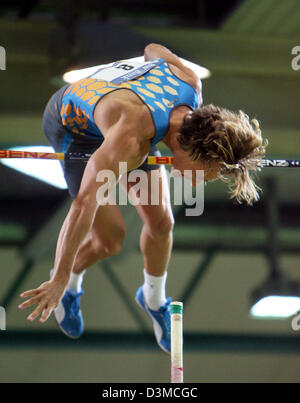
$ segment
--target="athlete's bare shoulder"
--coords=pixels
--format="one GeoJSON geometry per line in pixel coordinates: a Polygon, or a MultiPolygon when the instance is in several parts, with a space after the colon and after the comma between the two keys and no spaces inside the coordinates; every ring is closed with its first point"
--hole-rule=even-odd
{"type": "Polygon", "coordinates": [[[96,106],[94,110],[94,119],[95,123],[99,128],[104,137],[106,133],[112,126],[121,122],[124,125],[132,127],[132,129],[136,131],[138,136],[144,140],[151,140],[155,133],[155,129],[151,115],[151,114],[148,108],[135,93],[126,89],[118,90],[106,95],[96,106]]]}

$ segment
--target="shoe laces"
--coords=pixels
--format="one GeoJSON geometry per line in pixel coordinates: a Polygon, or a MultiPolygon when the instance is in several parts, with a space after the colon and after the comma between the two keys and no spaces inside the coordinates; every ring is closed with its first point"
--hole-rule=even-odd
{"type": "Polygon", "coordinates": [[[170,296],[167,300],[165,305],[161,307],[160,307],[159,311],[161,315],[162,315],[164,319],[164,323],[166,323],[166,329],[169,334],[170,332],[170,320],[169,307],[170,303],[171,305],[172,299],[170,296]]]}

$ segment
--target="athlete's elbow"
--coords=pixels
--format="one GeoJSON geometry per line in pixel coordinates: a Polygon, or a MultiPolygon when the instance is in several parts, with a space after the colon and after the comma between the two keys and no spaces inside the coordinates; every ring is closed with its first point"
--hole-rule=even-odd
{"type": "Polygon", "coordinates": [[[75,214],[79,214],[83,212],[85,209],[89,209],[93,208],[94,204],[96,208],[96,203],[94,203],[95,199],[95,195],[93,198],[91,194],[85,193],[79,193],[75,199],[73,201],[72,206],[72,210],[73,210],[75,214]]]}
{"type": "Polygon", "coordinates": [[[158,44],[154,43],[150,43],[145,47],[145,51],[149,51],[158,46],[159,46],[158,44]]]}
{"type": "Polygon", "coordinates": [[[160,46],[160,45],[153,43],[151,43],[147,45],[144,50],[144,57],[146,61],[149,60],[150,60],[156,57],[155,54],[155,53],[160,46]]]}
{"type": "Polygon", "coordinates": [[[148,61],[149,59],[150,48],[151,44],[148,44],[144,49],[144,57],[145,61],[148,61]]]}

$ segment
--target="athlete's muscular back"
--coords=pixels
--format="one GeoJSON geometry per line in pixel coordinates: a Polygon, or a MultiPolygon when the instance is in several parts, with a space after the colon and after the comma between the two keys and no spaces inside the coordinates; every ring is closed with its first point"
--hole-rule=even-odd
{"type": "MultiPolygon", "coordinates": [[[[145,149],[149,148],[151,140],[155,133],[155,129],[152,117],[149,109],[136,94],[126,89],[123,89],[106,95],[96,106],[94,112],[94,120],[96,124],[105,137],[107,136],[106,131],[120,119],[123,119],[131,123],[135,122],[143,128],[141,132],[136,133],[138,140],[145,144],[145,149]]],[[[144,56],[146,61],[157,58],[161,58],[167,62],[171,71],[179,78],[192,86],[196,91],[201,105],[202,101],[202,91],[201,82],[197,75],[190,69],[184,65],[177,56],[163,46],[155,44],[150,44],[145,49],[144,56]]],[[[189,107],[180,107],[173,109],[170,118],[170,128],[173,127],[172,120],[178,120],[178,116],[182,116],[189,111],[189,107]]]]}
{"type": "MultiPolygon", "coordinates": [[[[107,94],[97,105],[94,112],[94,120],[105,138],[107,137],[107,133],[111,127],[121,120],[125,123],[140,127],[142,130],[137,134],[139,141],[145,142],[145,147],[150,146],[151,139],[154,137],[155,130],[152,118],[148,108],[140,99],[138,96],[131,91],[124,89],[107,94]]],[[[149,150],[145,150],[146,154],[149,150]]]]}

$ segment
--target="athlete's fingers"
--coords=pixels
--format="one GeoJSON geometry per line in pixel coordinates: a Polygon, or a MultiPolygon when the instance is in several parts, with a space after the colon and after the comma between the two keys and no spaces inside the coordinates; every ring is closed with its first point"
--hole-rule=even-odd
{"type": "Polygon", "coordinates": [[[34,289],[24,292],[21,294],[20,295],[21,298],[27,298],[25,297],[33,296],[37,295],[40,291],[39,289],[34,289]]]}
{"type": "Polygon", "coordinates": [[[40,298],[41,297],[38,296],[31,298],[25,302],[19,305],[18,307],[19,309],[23,309],[35,304],[37,304],[39,302],[40,298]]]}
{"type": "Polygon", "coordinates": [[[27,320],[32,321],[36,319],[42,312],[44,309],[46,304],[44,303],[40,303],[36,309],[27,317],[27,320]]]}
{"type": "Polygon", "coordinates": [[[54,308],[54,306],[47,306],[49,307],[45,308],[39,321],[42,323],[44,323],[50,316],[54,308]]]}

